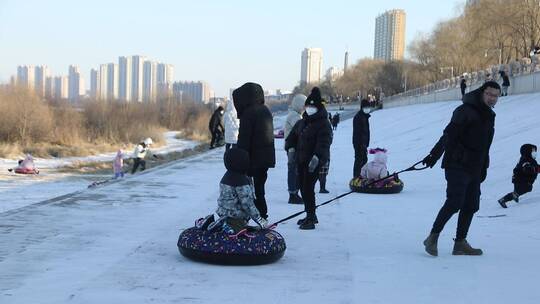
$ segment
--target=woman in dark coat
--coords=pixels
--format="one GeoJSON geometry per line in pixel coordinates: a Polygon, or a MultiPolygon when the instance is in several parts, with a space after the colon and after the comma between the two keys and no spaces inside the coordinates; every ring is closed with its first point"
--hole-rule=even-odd
{"type": "Polygon", "coordinates": [[[306,217],[298,221],[301,229],[314,229],[318,221],[315,211],[315,195],[314,188],[319,175],[320,167],[328,162],[330,153],[330,146],[332,142],[332,128],[328,118],[328,114],[324,106],[319,88],[315,87],[307,98],[305,103],[306,109],[302,119],[297,122],[292,130],[286,140],[286,149],[295,147],[296,153],[296,160],[298,165],[300,185],[300,189],[304,203],[306,213],[306,217]]]}

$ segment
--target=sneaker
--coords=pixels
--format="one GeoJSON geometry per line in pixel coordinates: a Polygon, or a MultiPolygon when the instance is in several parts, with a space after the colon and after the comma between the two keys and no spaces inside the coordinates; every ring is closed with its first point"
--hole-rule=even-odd
{"type": "Polygon", "coordinates": [[[198,219],[195,223],[195,227],[202,230],[207,230],[208,226],[215,221],[213,213],[203,218],[198,219]]]}
{"type": "Polygon", "coordinates": [[[326,194],[331,193],[326,189],[320,189],[319,193],[323,193],[326,194]]]}

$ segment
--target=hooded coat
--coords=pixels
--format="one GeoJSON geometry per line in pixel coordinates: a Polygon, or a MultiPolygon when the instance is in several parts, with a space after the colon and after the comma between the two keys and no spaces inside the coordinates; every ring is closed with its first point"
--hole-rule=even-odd
{"type": "Polygon", "coordinates": [[[219,106],[214,112],[210,119],[209,124],[209,128],[210,132],[218,132],[223,133],[224,129],[223,122],[223,113],[222,115],[223,107],[219,106]]]}
{"type": "Polygon", "coordinates": [[[387,163],[387,154],[382,151],[377,151],[374,155],[374,160],[368,163],[362,167],[361,172],[361,177],[364,179],[373,180],[377,180],[388,176],[387,163]]]}
{"type": "Polygon", "coordinates": [[[284,129],[284,138],[287,138],[290,132],[293,128],[296,123],[297,122],[302,119],[302,114],[304,110],[304,104],[307,98],[304,94],[299,94],[294,96],[294,97],[289,108],[288,114],[286,118],[284,129]]]}
{"type": "Polygon", "coordinates": [[[233,98],[238,117],[240,121],[237,147],[248,152],[250,160],[249,166],[250,170],[257,169],[271,168],[275,167],[275,155],[273,127],[273,118],[271,112],[264,104],[264,93],[261,86],[255,83],[247,83],[233,91],[233,98]]]}
{"type": "Polygon", "coordinates": [[[483,102],[483,89],[477,89],[465,95],[463,99],[463,104],[457,107],[454,111],[450,122],[443,131],[443,134],[430,153],[437,159],[444,153],[444,157],[442,163],[442,168],[450,168],[463,170],[476,176],[480,176],[482,181],[485,179],[486,173],[489,166],[489,151],[493,140],[494,132],[495,113],[483,102]]]}
{"type": "Polygon", "coordinates": [[[236,144],[238,139],[239,127],[240,122],[237,117],[237,113],[235,108],[233,102],[228,102],[226,106],[225,112],[223,118],[225,130],[225,143],[230,144],[236,144]]]}
{"type": "Polygon", "coordinates": [[[537,151],[537,146],[530,144],[525,144],[521,146],[520,151],[521,156],[519,161],[513,171],[512,182],[517,185],[521,185],[529,188],[528,192],[532,190],[532,186],[536,179],[538,174],[538,164],[536,160],[532,156],[532,152],[533,150],[537,151]]]}

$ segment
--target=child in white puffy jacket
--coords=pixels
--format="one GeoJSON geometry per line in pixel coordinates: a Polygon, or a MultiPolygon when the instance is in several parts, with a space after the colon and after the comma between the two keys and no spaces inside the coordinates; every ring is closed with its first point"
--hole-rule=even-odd
{"type": "Polygon", "coordinates": [[[369,149],[369,154],[374,154],[374,159],[362,167],[361,172],[361,178],[369,180],[377,180],[388,176],[389,174],[387,168],[387,153],[386,155],[387,150],[382,148],[369,149]]]}

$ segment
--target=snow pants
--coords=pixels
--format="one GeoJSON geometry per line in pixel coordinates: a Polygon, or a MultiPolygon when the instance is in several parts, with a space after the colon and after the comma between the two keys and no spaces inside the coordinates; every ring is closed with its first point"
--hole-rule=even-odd
{"type": "Polygon", "coordinates": [[[361,168],[366,164],[368,159],[367,156],[367,147],[359,146],[361,147],[355,147],[355,158],[353,170],[353,177],[359,177],[361,172],[361,168]]]}
{"type": "Polygon", "coordinates": [[[445,169],[445,175],[447,182],[447,198],[444,204],[440,210],[436,218],[431,231],[433,233],[440,233],[448,221],[455,213],[459,212],[456,234],[456,240],[461,240],[466,238],[474,215],[479,209],[480,192],[481,177],[472,174],[460,169],[445,169]]]}
{"type": "Polygon", "coordinates": [[[307,214],[307,217],[315,217],[315,208],[316,204],[315,199],[315,192],[314,190],[316,182],[319,176],[319,165],[313,172],[309,172],[308,165],[310,163],[306,163],[302,164],[299,164],[298,169],[299,174],[298,175],[300,186],[301,195],[303,199],[304,203],[305,210],[307,214]]]}
{"type": "Polygon", "coordinates": [[[131,173],[134,174],[137,170],[139,166],[141,167],[141,171],[144,171],[145,169],[146,163],[144,159],[140,158],[135,158],[133,168],[131,173]]]}

